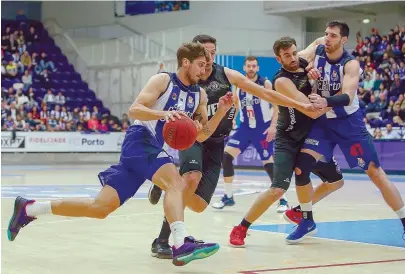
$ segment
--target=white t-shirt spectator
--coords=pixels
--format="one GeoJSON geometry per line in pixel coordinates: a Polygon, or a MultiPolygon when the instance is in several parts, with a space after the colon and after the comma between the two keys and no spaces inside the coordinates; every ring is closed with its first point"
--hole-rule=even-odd
{"type": "Polygon", "coordinates": [[[23,94],[22,95],[17,97],[17,105],[18,107],[25,104],[29,102],[29,100],[27,96],[23,94]]]}
{"type": "Polygon", "coordinates": [[[383,134],[383,138],[386,139],[401,139],[401,137],[399,133],[393,130],[390,132],[386,132],[383,134]]]}
{"type": "Polygon", "coordinates": [[[22,82],[27,85],[31,85],[32,83],[32,77],[30,73],[27,77],[27,75],[23,75],[22,78],[22,82]]]}
{"type": "Polygon", "coordinates": [[[60,105],[64,105],[66,101],[65,96],[61,95],[57,95],[56,97],[55,95],[55,103],[60,105]]]}

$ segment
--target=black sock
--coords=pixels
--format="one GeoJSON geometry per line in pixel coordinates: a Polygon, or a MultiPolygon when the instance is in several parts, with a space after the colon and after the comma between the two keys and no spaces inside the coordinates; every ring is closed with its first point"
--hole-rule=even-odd
{"type": "Polygon", "coordinates": [[[297,206],[292,209],[295,211],[301,211],[301,209],[300,205],[297,206]]]}
{"type": "Polygon", "coordinates": [[[402,218],[401,220],[404,227],[404,231],[405,229],[405,218],[402,218]]]}
{"type": "Polygon", "coordinates": [[[271,180],[272,181],[273,181],[274,173],[274,163],[268,163],[264,165],[264,168],[271,180]]]}
{"type": "Polygon", "coordinates": [[[250,222],[249,222],[245,219],[243,219],[240,225],[244,227],[249,228],[251,224],[250,222]]]}
{"type": "Polygon", "coordinates": [[[303,219],[310,220],[314,221],[313,220],[313,216],[312,211],[302,211],[303,215],[303,219]]]}
{"type": "Polygon", "coordinates": [[[170,226],[166,218],[164,218],[162,225],[162,227],[159,236],[158,235],[159,240],[167,240],[168,242],[171,232],[170,226]]]}

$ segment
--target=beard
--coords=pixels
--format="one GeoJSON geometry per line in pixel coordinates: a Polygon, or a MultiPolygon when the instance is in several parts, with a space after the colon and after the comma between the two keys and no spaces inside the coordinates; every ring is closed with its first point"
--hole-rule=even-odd
{"type": "Polygon", "coordinates": [[[340,43],[339,43],[335,45],[329,45],[329,47],[326,47],[325,45],[325,49],[326,53],[332,54],[333,53],[337,51],[337,49],[338,51],[340,47],[340,43]]]}
{"type": "Polygon", "coordinates": [[[253,72],[248,72],[247,74],[248,78],[252,79],[256,77],[257,73],[253,72]]]}
{"type": "Polygon", "coordinates": [[[294,62],[287,63],[289,64],[282,62],[282,65],[286,70],[291,71],[295,71],[299,69],[299,64],[298,59],[297,61],[293,63],[294,62]]]}
{"type": "Polygon", "coordinates": [[[190,72],[191,69],[189,69],[188,71],[187,69],[185,76],[186,74],[186,77],[190,83],[192,85],[197,84],[199,80],[199,79],[200,78],[196,77],[193,79],[190,72]]]}

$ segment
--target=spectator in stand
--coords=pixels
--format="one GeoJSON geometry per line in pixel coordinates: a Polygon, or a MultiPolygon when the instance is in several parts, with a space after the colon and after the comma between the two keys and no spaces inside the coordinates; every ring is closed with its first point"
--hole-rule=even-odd
{"type": "Polygon", "coordinates": [[[71,113],[66,110],[68,109],[64,106],[62,106],[60,114],[60,116],[63,120],[64,122],[68,122],[68,121],[72,120],[71,113]]]}
{"type": "Polygon", "coordinates": [[[47,122],[48,126],[48,131],[56,131],[57,129],[58,122],[54,115],[51,114],[47,122]]]}
{"type": "Polygon", "coordinates": [[[59,131],[65,131],[66,129],[66,124],[61,116],[60,118],[59,116],[57,127],[56,125],[56,130],[59,131]]]}
{"type": "Polygon", "coordinates": [[[36,121],[35,121],[33,117],[31,112],[27,114],[27,118],[25,120],[26,124],[28,124],[30,128],[30,130],[35,130],[36,125],[40,122],[36,121]]]}
{"type": "Polygon", "coordinates": [[[29,46],[33,43],[39,41],[40,39],[39,35],[36,32],[35,27],[31,26],[28,34],[25,40],[26,40],[27,45],[29,46]]]}
{"type": "Polygon", "coordinates": [[[7,115],[7,119],[3,127],[3,130],[11,131],[15,129],[15,123],[13,118],[10,114],[8,117],[7,115]]]}
{"type": "Polygon", "coordinates": [[[99,111],[97,106],[93,106],[93,111],[91,115],[96,115],[97,119],[100,120],[101,120],[102,116],[102,115],[99,111]]]}
{"type": "Polygon", "coordinates": [[[18,50],[21,56],[26,50],[28,48],[26,47],[24,35],[22,30],[20,30],[18,34],[17,40],[18,50]]]}
{"type": "Polygon", "coordinates": [[[379,117],[380,115],[381,110],[375,96],[373,95],[371,95],[370,99],[370,103],[367,104],[365,112],[366,112],[366,118],[369,120],[371,120],[379,117]]]}
{"type": "Polygon", "coordinates": [[[16,121],[16,117],[18,113],[18,110],[16,106],[16,102],[14,100],[10,105],[10,107],[8,111],[8,115],[10,115],[14,121],[16,121]]]}
{"type": "Polygon", "coordinates": [[[101,123],[99,127],[99,131],[102,132],[108,132],[108,130],[107,119],[105,118],[104,117],[101,121],[101,123]]]}
{"type": "Polygon", "coordinates": [[[55,104],[55,96],[53,94],[52,90],[49,89],[46,95],[45,95],[43,99],[43,103],[48,104],[46,105],[51,105],[55,104]]]}
{"type": "Polygon", "coordinates": [[[23,106],[24,106],[24,104],[28,103],[29,100],[27,96],[23,94],[22,90],[20,89],[18,90],[17,91],[17,105],[18,107],[23,106]]]}
{"type": "Polygon", "coordinates": [[[128,128],[129,127],[128,122],[123,122],[122,125],[122,129],[121,130],[122,132],[126,132],[126,131],[128,128]]]}
{"type": "Polygon", "coordinates": [[[47,129],[46,125],[44,121],[41,121],[40,124],[39,123],[36,127],[36,131],[46,131],[47,129]]]}
{"type": "Polygon", "coordinates": [[[387,124],[386,127],[386,131],[383,135],[383,139],[401,139],[401,137],[398,132],[394,132],[391,124],[387,124]]]}
{"type": "Polygon", "coordinates": [[[375,96],[379,96],[380,94],[384,94],[387,98],[388,94],[388,92],[387,88],[385,88],[383,83],[381,82],[378,89],[373,92],[375,96]]]}
{"type": "Polygon", "coordinates": [[[6,67],[6,76],[9,78],[14,78],[16,77],[18,72],[17,66],[11,59],[8,63],[8,65],[6,67]]]}
{"type": "Polygon", "coordinates": [[[32,65],[32,61],[31,57],[28,52],[29,51],[24,51],[24,52],[21,57],[21,62],[27,70],[31,70],[32,65]]]}
{"type": "Polygon", "coordinates": [[[61,116],[61,110],[59,105],[55,105],[55,109],[51,111],[51,117],[52,115],[56,118],[55,119],[59,120],[59,119],[61,116]]]}
{"type": "Polygon", "coordinates": [[[401,80],[405,80],[405,64],[403,59],[401,62],[400,60],[399,70],[398,68],[400,77],[401,80]]]}
{"type": "Polygon", "coordinates": [[[130,123],[127,113],[124,113],[122,116],[121,124],[128,123],[129,124],[130,123]]]}
{"type": "Polygon", "coordinates": [[[93,131],[98,131],[100,124],[96,114],[92,114],[91,119],[90,118],[87,122],[87,126],[88,130],[93,131]]]}
{"type": "Polygon", "coordinates": [[[8,51],[10,52],[14,52],[18,49],[18,45],[16,39],[17,41],[17,37],[15,37],[14,33],[11,33],[9,36],[10,47],[8,51]]]}
{"type": "Polygon", "coordinates": [[[58,105],[63,106],[66,102],[66,100],[65,95],[64,97],[61,91],[59,91],[57,96],[55,96],[55,103],[58,105]]]}
{"type": "MultiPolygon", "coordinates": [[[[83,106],[82,107],[82,111],[80,112],[80,116],[83,117],[84,121],[86,121],[90,120],[91,116],[90,111],[89,111],[87,106],[85,105],[83,106]]],[[[84,128],[86,127],[84,126],[83,126],[84,128]]]]}
{"type": "Polygon", "coordinates": [[[24,85],[23,89],[25,92],[31,87],[32,83],[32,76],[30,71],[29,70],[25,70],[24,75],[22,77],[22,82],[24,85]]]}
{"type": "Polygon", "coordinates": [[[35,99],[35,95],[32,90],[31,92],[28,93],[28,98],[29,100],[27,104],[26,105],[27,109],[29,109],[29,110],[33,108],[34,107],[38,107],[39,105],[37,101],[35,99]]]}
{"type": "Polygon", "coordinates": [[[50,111],[49,111],[47,106],[45,103],[42,107],[42,111],[40,113],[40,117],[41,121],[43,121],[46,125],[48,118],[49,120],[50,115],[50,111]]]}
{"type": "Polygon", "coordinates": [[[376,139],[383,139],[383,137],[382,133],[381,128],[376,128],[374,131],[373,138],[376,139]]]}
{"type": "Polygon", "coordinates": [[[20,115],[17,115],[15,123],[15,130],[18,131],[24,131],[25,127],[25,122],[20,115]]]}
{"type": "Polygon", "coordinates": [[[34,120],[36,124],[40,124],[41,120],[41,115],[39,109],[38,111],[38,106],[37,108],[36,106],[32,108],[30,112],[33,120],[34,120]]]}
{"type": "Polygon", "coordinates": [[[51,83],[50,74],[49,74],[47,69],[43,70],[40,74],[41,80],[44,86],[49,87],[51,86],[51,83]]]}
{"type": "Polygon", "coordinates": [[[16,16],[16,20],[21,21],[27,20],[27,17],[25,15],[23,10],[21,9],[19,9],[16,16]]]}
{"type": "Polygon", "coordinates": [[[398,73],[397,72],[394,76],[394,80],[391,86],[389,93],[389,97],[396,97],[405,92],[405,86],[403,81],[401,81],[398,73]]]}
{"type": "Polygon", "coordinates": [[[81,116],[79,110],[79,109],[77,106],[73,111],[72,116],[72,120],[74,121],[75,125],[79,120],[81,116]]]}
{"type": "Polygon", "coordinates": [[[370,90],[371,92],[374,86],[374,80],[372,80],[370,74],[366,74],[366,78],[363,83],[363,87],[365,91],[369,92],[370,90]]]}
{"type": "Polygon", "coordinates": [[[45,52],[42,52],[41,55],[40,62],[39,60],[39,65],[40,65],[42,70],[49,69],[54,72],[56,71],[56,69],[54,63],[50,60],[45,52]]]}
{"type": "Polygon", "coordinates": [[[8,36],[4,35],[2,37],[1,43],[1,47],[5,52],[9,52],[11,47],[10,40],[9,42],[8,36]]]}
{"type": "Polygon", "coordinates": [[[87,124],[87,123],[84,118],[83,116],[80,116],[79,120],[76,124],[77,129],[78,128],[81,127],[83,131],[85,128],[86,130],[87,124]]]}

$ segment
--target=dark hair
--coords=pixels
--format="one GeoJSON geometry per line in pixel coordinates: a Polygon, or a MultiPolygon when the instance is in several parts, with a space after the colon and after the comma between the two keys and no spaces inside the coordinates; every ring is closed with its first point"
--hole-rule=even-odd
{"type": "Polygon", "coordinates": [[[256,56],[247,56],[244,61],[244,63],[245,65],[247,61],[257,61],[258,64],[258,60],[256,56]]]}
{"type": "Polygon", "coordinates": [[[202,34],[195,36],[192,41],[192,42],[196,43],[195,42],[203,43],[201,44],[208,43],[213,43],[216,47],[216,42],[217,42],[215,38],[211,36],[203,34],[202,34]]]}
{"type": "Polygon", "coordinates": [[[296,42],[294,38],[290,37],[286,36],[288,37],[282,37],[274,42],[273,46],[273,50],[276,56],[280,56],[280,50],[283,49],[287,49],[294,45],[296,46],[296,42]]]}
{"type": "Polygon", "coordinates": [[[207,62],[208,62],[210,57],[204,46],[200,43],[197,43],[194,42],[190,43],[185,43],[181,45],[177,51],[177,55],[178,67],[182,67],[182,61],[184,58],[188,59],[191,63],[197,58],[202,56],[206,58],[207,62]]]}
{"type": "Polygon", "coordinates": [[[349,27],[345,22],[339,21],[331,21],[326,24],[326,27],[335,28],[333,27],[338,27],[340,30],[340,35],[343,37],[349,37],[349,27]]]}

